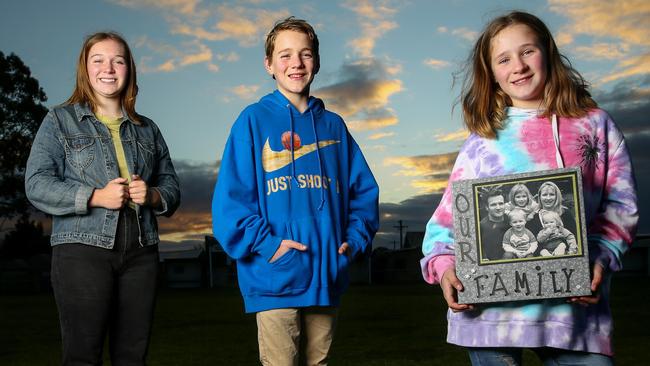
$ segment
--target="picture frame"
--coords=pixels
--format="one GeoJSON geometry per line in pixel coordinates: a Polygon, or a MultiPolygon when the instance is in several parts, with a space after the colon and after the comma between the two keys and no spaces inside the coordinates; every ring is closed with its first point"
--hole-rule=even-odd
{"type": "Polygon", "coordinates": [[[590,285],[591,281],[580,168],[566,168],[452,182],[452,189],[456,268],[456,273],[464,289],[458,293],[458,303],[471,304],[506,301],[530,300],[591,295],[590,285]]]}

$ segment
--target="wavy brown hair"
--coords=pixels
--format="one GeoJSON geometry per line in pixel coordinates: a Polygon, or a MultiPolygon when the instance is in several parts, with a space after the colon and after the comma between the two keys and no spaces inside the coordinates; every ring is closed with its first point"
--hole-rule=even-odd
{"type": "Polygon", "coordinates": [[[125,54],[124,56],[128,66],[127,80],[120,96],[120,102],[122,107],[132,121],[140,122],[139,116],[135,110],[135,106],[138,90],[136,74],[136,66],[130,49],[127,43],[123,37],[117,33],[109,31],[110,32],[99,32],[92,34],[85,39],[78,60],[76,75],[76,84],[73,93],[64,104],[70,104],[79,103],[89,105],[92,110],[95,111],[98,103],[96,99],[88,76],[87,67],[87,63],[90,50],[95,44],[105,40],[112,40],[121,44],[124,48],[125,54]]]}
{"type": "Polygon", "coordinates": [[[315,68],[314,75],[318,72],[320,66],[319,47],[319,40],[312,26],[307,21],[291,16],[276,23],[273,28],[268,34],[265,41],[265,55],[269,60],[270,64],[272,61],[272,57],[275,45],[275,41],[280,31],[290,30],[306,34],[312,44],[312,50],[315,63],[315,68]]]}
{"type": "Polygon", "coordinates": [[[493,19],[486,27],[476,42],[464,67],[460,74],[464,74],[459,101],[462,105],[464,122],[469,131],[486,138],[496,138],[498,130],[503,128],[503,123],[506,118],[506,107],[513,105],[511,99],[496,83],[491,67],[491,40],[506,27],[518,24],[526,25],[533,31],[542,50],[547,68],[547,78],[545,82],[543,105],[545,108],[541,116],[549,117],[553,114],[564,117],[580,117],[585,115],[589,109],[597,107],[588,90],[588,84],[584,79],[572,66],[569,60],[560,53],[548,28],[538,17],[525,12],[513,11],[505,15],[493,19]]]}

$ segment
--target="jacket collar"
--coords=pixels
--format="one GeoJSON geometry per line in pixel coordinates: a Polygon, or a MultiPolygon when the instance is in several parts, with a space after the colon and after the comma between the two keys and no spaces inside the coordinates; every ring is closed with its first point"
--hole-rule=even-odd
{"type": "MultiPolygon", "coordinates": [[[[91,117],[95,118],[95,116],[91,109],[89,105],[85,103],[75,103],[74,108],[76,115],[78,121],[82,121],[84,117],[91,117]]],[[[136,125],[142,124],[131,120],[128,115],[124,109],[122,109],[122,114],[124,117],[125,121],[128,121],[136,125]]]]}

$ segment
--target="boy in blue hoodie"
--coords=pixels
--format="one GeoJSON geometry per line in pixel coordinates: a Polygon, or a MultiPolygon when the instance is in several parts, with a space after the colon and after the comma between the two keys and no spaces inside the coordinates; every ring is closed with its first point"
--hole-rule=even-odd
{"type": "Polygon", "coordinates": [[[239,285],[244,299],[246,313],[256,312],[260,358],[263,365],[326,365],[341,295],[347,287],[349,265],[354,257],[367,251],[378,228],[378,186],[358,146],[349,133],[341,117],[325,109],[323,101],[309,95],[310,86],[319,68],[318,39],[312,27],[305,21],[290,17],[276,24],[266,38],[264,67],[277,83],[277,90],[244,109],[232,127],[224,152],[212,204],[214,234],[228,254],[237,260],[239,285]]]}

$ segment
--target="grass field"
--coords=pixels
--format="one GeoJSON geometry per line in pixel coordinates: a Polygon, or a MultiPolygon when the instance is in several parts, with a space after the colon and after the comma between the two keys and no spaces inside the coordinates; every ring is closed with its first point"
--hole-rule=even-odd
{"type": "MultiPolygon", "coordinates": [[[[331,365],[468,365],[469,361],[463,349],[445,343],[446,331],[445,307],[438,287],[414,284],[397,286],[352,286],[342,304],[337,332],[332,351],[331,365]]],[[[241,300],[237,290],[228,288],[211,290],[162,290],[159,294],[149,358],[150,365],[257,365],[256,329],[254,316],[243,314],[241,300]]],[[[51,294],[0,294],[0,365],[58,365],[60,356],[60,340],[56,308],[51,294]]],[[[650,280],[644,277],[614,278],[612,306],[616,323],[615,347],[617,365],[650,365],[650,280]]],[[[534,357],[526,352],[525,359],[528,365],[540,365],[534,357]]]]}

